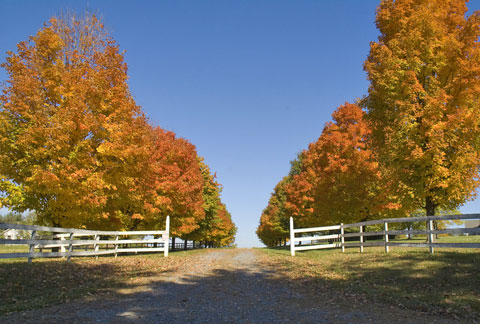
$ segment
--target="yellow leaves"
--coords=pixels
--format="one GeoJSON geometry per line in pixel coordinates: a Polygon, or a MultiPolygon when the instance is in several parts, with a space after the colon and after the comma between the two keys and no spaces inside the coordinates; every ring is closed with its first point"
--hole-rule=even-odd
{"type": "MultiPolygon", "coordinates": [[[[21,191],[22,199],[10,199],[19,207],[37,210],[43,220],[50,223],[76,225],[95,224],[95,214],[100,215],[99,219],[117,219],[116,215],[107,216],[111,210],[122,208],[138,198],[135,194],[128,196],[128,190],[124,186],[132,185],[132,175],[126,174],[126,170],[135,169],[116,159],[115,154],[120,151],[123,157],[132,153],[131,146],[136,146],[136,129],[132,127],[137,108],[132,102],[127,86],[111,85],[107,80],[125,80],[127,76],[114,76],[125,72],[121,56],[111,62],[107,56],[117,53],[100,47],[88,49],[92,57],[79,57],[75,35],[67,35],[67,29],[59,30],[61,21],[52,19],[52,25],[41,29],[31,41],[19,44],[17,54],[11,53],[4,66],[10,78],[9,85],[1,99],[1,104],[11,108],[0,111],[0,120],[5,121],[6,127],[0,129],[0,151],[9,153],[3,165],[15,166],[5,170],[7,178],[17,185],[6,188],[5,193],[13,198],[16,191],[13,187],[27,188],[21,191]],[[107,103],[104,98],[114,98],[115,104],[107,103]],[[95,66],[90,65],[95,56],[95,66]],[[104,104],[100,110],[99,100],[104,104]],[[26,121],[17,124],[17,119],[26,121]],[[107,113],[111,118],[106,122],[107,113]]],[[[106,227],[119,227],[120,223],[113,223],[106,227]]]]}
{"type": "Polygon", "coordinates": [[[469,25],[478,23],[478,13],[466,18],[466,2],[462,0],[439,1],[382,1],[377,13],[377,25],[381,33],[378,42],[372,44],[369,56],[364,66],[371,84],[368,97],[363,101],[368,111],[368,117],[373,127],[372,134],[374,148],[378,153],[382,167],[390,169],[398,190],[405,190],[404,197],[410,197],[411,209],[423,204],[428,196],[441,205],[455,206],[464,202],[476,186],[476,181],[471,177],[480,161],[476,158],[466,158],[470,152],[475,150],[480,136],[478,128],[480,112],[480,70],[471,68],[480,66],[480,48],[477,43],[480,29],[471,29],[469,25]]]}
{"type": "Polygon", "coordinates": [[[107,154],[111,153],[112,145],[111,143],[107,142],[100,144],[96,149],[97,152],[101,154],[107,154]]]}
{"type": "Polygon", "coordinates": [[[169,205],[171,203],[171,199],[165,196],[162,196],[160,195],[156,197],[154,202],[156,206],[162,206],[169,205]]]}

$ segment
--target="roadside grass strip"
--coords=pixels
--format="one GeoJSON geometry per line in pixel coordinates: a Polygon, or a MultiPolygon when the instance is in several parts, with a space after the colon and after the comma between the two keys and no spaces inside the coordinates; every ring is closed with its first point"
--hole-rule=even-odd
{"type": "MultiPolygon", "coordinates": [[[[175,271],[178,267],[187,266],[193,257],[206,251],[200,250],[172,252],[169,258],[164,258],[162,253],[138,255],[127,255],[116,258],[112,257],[84,258],[76,257],[70,263],[60,259],[39,259],[30,264],[21,259],[4,259],[0,260],[0,314],[5,314],[9,312],[31,310],[68,302],[75,299],[88,298],[98,294],[110,294],[129,285],[133,281],[152,276],[168,271],[175,271]]],[[[4,246],[4,250],[10,249],[8,246],[4,246]]]]}
{"type": "MultiPolygon", "coordinates": [[[[445,314],[453,318],[480,319],[480,254],[478,249],[436,249],[435,254],[430,255],[427,248],[393,248],[387,255],[382,247],[370,247],[362,254],[356,248],[346,249],[345,254],[338,250],[320,250],[297,253],[297,257],[291,257],[288,249],[261,249],[271,264],[280,275],[314,291],[329,290],[333,300],[347,299],[354,303],[377,303],[434,314],[445,314]]],[[[437,240],[441,242],[479,242],[480,237],[445,237],[437,240]]]]}

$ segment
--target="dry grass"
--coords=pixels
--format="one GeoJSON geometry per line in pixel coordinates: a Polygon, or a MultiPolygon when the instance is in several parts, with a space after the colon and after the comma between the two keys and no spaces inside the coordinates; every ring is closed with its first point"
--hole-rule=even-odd
{"type": "MultiPolygon", "coordinates": [[[[116,259],[112,257],[88,258],[73,258],[71,263],[61,259],[35,259],[32,264],[28,264],[25,259],[8,259],[0,260],[0,314],[4,314],[9,312],[40,308],[60,303],[64,303],[73,299],[86,298],[95,294],[108,294],[127,285],[132,281],[160,274],[164,272],[174,271],[179,267],[187,265],[189,260],[203,250],[170,253],[169,258],[164,258],[162,254],[120,256],[116,259]]],[[[2,253],[14,252],[4,247],[2,253]]]]}
{"type": "MultiPolygon", "coordinates": [[[[384,248],[365,248],[363,255],[356,249],[348,249],[343,254],[339,249],[296,252],[297,257],[291,258],[288,250],[276,249],[262,249],[268,261],[280,274],[314,290],[322,289],[331,291],[332,298],[347,298],[359,303],[381,303],[399,306],[403,308],[464,318],[480,319],[480,255],[478,249],[437,249],[434,255],[429,254],[427,249],[393,248],[389,254],[384,253],[384,248]]],[[[479,241],[479,237],[461,238],[441,238],[440,242],[479,241]]]]}

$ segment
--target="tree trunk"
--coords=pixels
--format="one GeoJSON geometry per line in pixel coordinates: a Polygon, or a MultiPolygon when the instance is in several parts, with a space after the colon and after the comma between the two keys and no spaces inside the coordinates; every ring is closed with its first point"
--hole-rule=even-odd
{"type": "Polygon", "coordinates": [[[432,200],[432,198],[428,196],[427,198],[426,196],[426,203],[425,208],[427,217],[428,216],[435,216],[435,210],[437,206],[436,205],[432,200]]]}
{"type": "Polygon", "coordinates": [[[187,250],[187,246],[188,242],[187,240],[184,240],[184,250],[187,250]]]}
{"type": "Polygon", "coordinates": [[[172,237],[172,249],[170,250],[174,251],[175,249],[175,237],[172,237]]]}

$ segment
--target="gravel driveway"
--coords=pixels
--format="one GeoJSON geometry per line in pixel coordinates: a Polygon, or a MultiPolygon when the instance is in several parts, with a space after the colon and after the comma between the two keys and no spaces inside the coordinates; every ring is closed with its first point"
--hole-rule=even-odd
{"type": "Polygon", "coordinates": [[[5,316],[0,322],[9,323],[192,323],[381,323],[452,323],[452,319],[447,319],[400,309],[393,306],[381,307],[377,305],[355,307],[355,305],[332,303],[329,297],[320,291],[314,294],[281,278],[270,268],[262,262],[263,254],[253,249],[227,249],[208,251],[191,256],[189,266],[171,273],[158,274],[133,283],[109,295],[91,298],[90,300],[76,301],[57,306],[5,316]]]}

